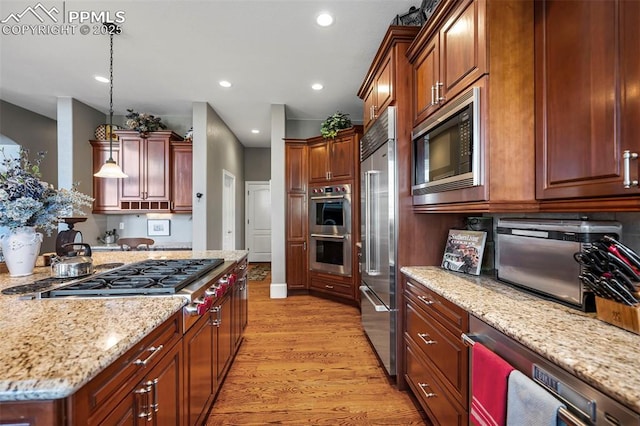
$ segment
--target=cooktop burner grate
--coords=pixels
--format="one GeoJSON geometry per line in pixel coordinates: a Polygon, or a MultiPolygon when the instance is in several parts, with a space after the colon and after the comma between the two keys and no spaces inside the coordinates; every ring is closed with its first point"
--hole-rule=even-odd
{"type": "Polygon", "coordinates": [[[123,267],[89,277],[50,291],[41,293],[41,297],[46,298],[68,296],[86,296],[153,295],[174,294],[203,276],[223,263],[224,259],[179,259],[157,260],[153,259],[123,266],[123,267]]]}

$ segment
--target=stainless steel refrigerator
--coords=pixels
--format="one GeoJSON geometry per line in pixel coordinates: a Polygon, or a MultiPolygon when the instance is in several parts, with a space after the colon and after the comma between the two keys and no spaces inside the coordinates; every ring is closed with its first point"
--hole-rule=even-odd
{"type": "Polygon", "coordinates": [[[395,142],[396,132],[396,107],[388,107],[361,139],[361,256],[360,260],[361,280],[361,311],[363,328],[389,375],[396,376],[396,323],[397,319],[396,294],[396,225],[395,221],[397,205],[396,200],[395,142]]]}

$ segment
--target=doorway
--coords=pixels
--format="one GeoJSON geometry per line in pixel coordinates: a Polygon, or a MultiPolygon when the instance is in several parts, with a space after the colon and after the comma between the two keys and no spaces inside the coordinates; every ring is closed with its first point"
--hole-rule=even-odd
{"type": "Polygon", "coordinates": [[[246,208],[245,215],[246,220],[245,227],[245,249],[249,251],[248,258],[249,262],[271,262],[271,196],[270,183],[267,181],[249,181],[245,183],[245,204],[246,208]]]}
{"type": "Polygon", "coordinates": [[[235,197],[236,179],[234,175],[228,171],[223,169],[223,192],[222,200],[223,206],[222,219],[222,250],[235,250],[235,219],[236,215],[235,208],[235,197]]]}

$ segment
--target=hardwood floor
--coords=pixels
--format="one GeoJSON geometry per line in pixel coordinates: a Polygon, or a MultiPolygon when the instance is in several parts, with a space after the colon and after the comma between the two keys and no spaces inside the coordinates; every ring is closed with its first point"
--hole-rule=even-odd
{"type": "Polygon", "coordinates": [[[361,328],[357,308],[311,296],[295,296],[284,299],[269,299],[269,287],[271,279],[270,274],[264,281],[249,281],[249,322],[244,341],[215,403],[206,425],[314,424],[318,425],[423,425],[422,417],[408,396],[390,385],[361,328]]]}

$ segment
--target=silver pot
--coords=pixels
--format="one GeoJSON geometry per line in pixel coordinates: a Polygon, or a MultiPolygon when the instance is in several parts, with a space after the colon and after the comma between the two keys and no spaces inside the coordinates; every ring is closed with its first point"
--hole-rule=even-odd
{"type": "MultiPolygon", "coordinates": [[[[86,247],[83,255],[79,255],[74,251],[68,252],[66,256],[57,256],[52,258],[51,263],[51,275],[57,278],[80,277],[92,274],[94,270],[92,258],[90,257],[91,251],[89,244],[80,244],[81,245],[86,247]]],[[[77,244],[67,244],[67,246],[77,245],[77,244]]]]}

